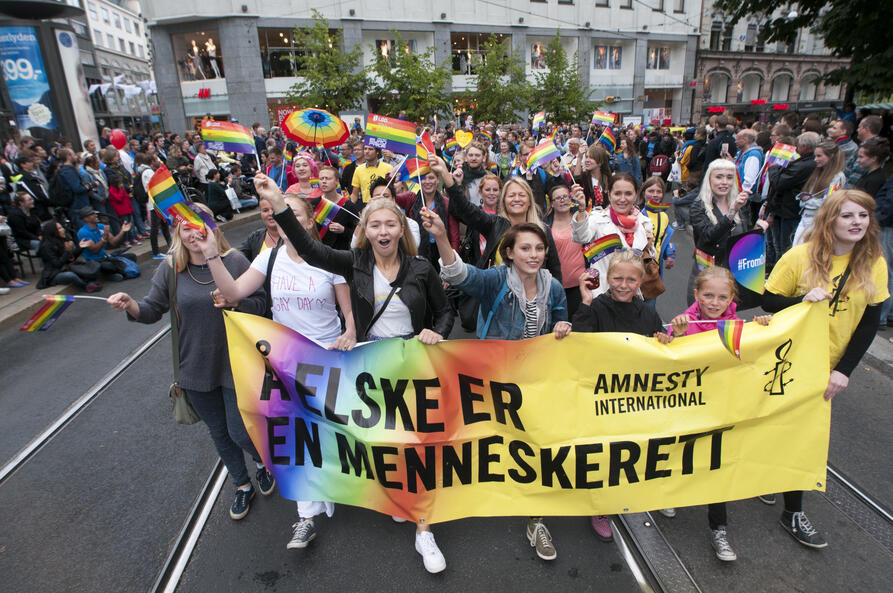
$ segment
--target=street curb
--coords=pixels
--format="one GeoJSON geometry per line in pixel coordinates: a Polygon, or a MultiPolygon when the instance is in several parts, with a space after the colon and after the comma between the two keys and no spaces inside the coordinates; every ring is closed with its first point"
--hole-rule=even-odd
{"type": "MultiPolygon", "coordinates": [[[[34,313],[37,307],[41,306],[45,301],[45,295],[72,294],[82,292],[70,285],[58,285],[35,291],[28,296],[0,308],[0,329],[4,329],[10,325],[20,325],[34,313]]],[[[232,220],[219,224],[219,228],[224,231],[260,221],[259,211],[254,210],[235,216],[232,220]]],[[[147,239],[141,245],[131,248],[130,252],[137,256],[137,263],[142,264],[152,259],[151,247],[147,239]]]]}

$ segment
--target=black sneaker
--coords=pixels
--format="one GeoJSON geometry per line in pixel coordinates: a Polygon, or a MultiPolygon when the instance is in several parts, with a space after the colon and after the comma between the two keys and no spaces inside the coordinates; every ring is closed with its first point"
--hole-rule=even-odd
{"type": "Polygon", "coordinates": [[[275,477],[264,467],[263,468],[258,469],[256,475],[256,480],[261,494],[265,496],[271,494],[276,485],[275,477]]]}
{"type": "Polygon", "coordinates": [[[255,490],[253,487],[246,491],[237,488],[235,495],[234,500],[230,509],[230,515],[233,520],[240,520],[246,516],[250,509],[250,502],[255,495],[255,490]]]}
{"type": "Polygon", "coordinates": [[[805,546],[813,548],[825,548],[828,544],[824,539],[811,524],[804,512],[789,513],[785,512],[780,519],[781,525],[800,543],[805,546]]]}

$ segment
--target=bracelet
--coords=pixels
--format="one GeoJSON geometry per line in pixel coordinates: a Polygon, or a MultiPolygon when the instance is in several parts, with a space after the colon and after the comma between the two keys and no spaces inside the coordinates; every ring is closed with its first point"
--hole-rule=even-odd
{"type": "Polygon", "coordinates": [[[207,264],[207,263],[214,259],[220,258],[220,254],[218,253],[217,253],[212,256],[207,258],[206,259],[206,266],[207,264]]]}

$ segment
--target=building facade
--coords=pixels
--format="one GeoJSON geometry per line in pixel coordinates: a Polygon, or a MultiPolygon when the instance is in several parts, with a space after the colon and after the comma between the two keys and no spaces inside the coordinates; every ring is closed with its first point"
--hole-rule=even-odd
{"type": "Polygon", "coordinates": [[[210,2],[181,3],[174,0],[143,0],[143,11],[150,30],[159,100],[169,129],[185,129],[207,114],[232,117],[246,123],[279,124],[280,115],[286,112],[286,92],[299,78],[298,63],[302,50],[294,44],[293,28],[309,25],[315,7],[329,20],[331,29],[342,29],[346,48],[363,47],[363,67],[370,65],[376,52],[395,52],[393,30],[398,31],[411,50],[422,52],[433,46],[437,64],[448,64],[452,71],[451,87],[457,106],[469,90],[484,40],[491,34],[511,39],[513,48],[523,57],[529,77],[544,68],[543,49],[559,30],[566,53],[578,56],[581,78],[595,100],[615,99],[610,110],[629,116],[645,116],[687,121],[692,110],[695,61],[701,22],[701,0],[594,0],[590,2],[567,0],[507,0],[499,2],[433,2],[429,0],[360,0],[349,3],[315,3],[299,0],[271,3],[248,0],[232,3],[236,13],[221,16],[221,5],[210,2]]]}
{"type": "MultiPolygon", "coordinates": [[[[846,88],[831,86],[815,80],[820,76],[847,64],[850,60],[833,57],[823,43],[822,39],[807,29],[801,29],[793,43],[765,42],[764,24],[769,18],[757,16],[743,19],[732,27],[729,16],[714,8],[712,0],[704,0],[701,26],[702,34],[698,48],[697,77],[693,119],[699,119],[719,112],[747,120],[773,121],[784,111],[813,112],[832,111],[842,103],[846,88]]],[[[772,17],[777,17],[783,12],[780,8],[772,17]]]]}
{"type": "Polygon", "coordinates": [[[94,49],[94,66],[87,81],[97,122],[100,127],[120,128],[128,130],[147,130],[160,121],[160,110],[155,96],[147,32],[138,0],[82,0],[94,49]]]}

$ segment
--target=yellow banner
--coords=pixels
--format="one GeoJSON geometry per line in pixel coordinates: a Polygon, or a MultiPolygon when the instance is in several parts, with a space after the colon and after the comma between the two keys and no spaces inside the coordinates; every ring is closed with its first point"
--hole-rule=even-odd
{"type": "Polygon", "coordinates": [[[426,347],[416,340],[387,340],[362,346],[349,353],[325,351],[287,328],[264,318],[237,313],[226,313],[227,335],[240,410],[255,445],[288,499],[337,501],[432,524],[468,516],[613,514],[734,500],[789,490],[824,490],[831,407],[822,397],[829,377],[828,317],[825,305],[802,304],[775,315],[768,327],[745,323],[738,360],[724,347],[716,330],[681,338],[668,345],[635,334],[574,334],[560,341],[550,335],[518,342],[459,340],[426,347]]]}

